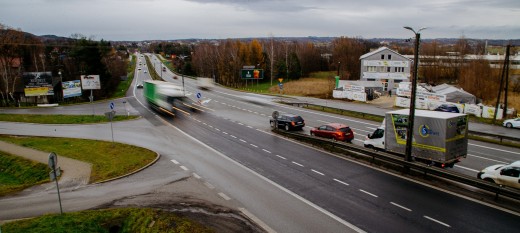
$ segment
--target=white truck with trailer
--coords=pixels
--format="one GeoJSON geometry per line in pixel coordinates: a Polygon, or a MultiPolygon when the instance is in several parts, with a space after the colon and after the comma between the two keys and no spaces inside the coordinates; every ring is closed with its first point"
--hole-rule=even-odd
{"type": "MultiPolygon", "coordinates": [[[[468,141],[467,137],[468,121],[468,116],[464,114],[422,110],[415,110],[415,115],[414,128],[412,142],[412,158],[425,163],[441,167],[452,167],[456,163],[467,156],[467,149],[468,141]]],[[[409,108],[385,113],[385,118],[381,126],[376,129],[373,134],[369,134],[364,142],[365,147],[391,152],[403,155],[406,149],[406,140],[408,124],[409,108]]]]}
{"type": "Polygon", "coordinates": [[[143,92],[148,104],[151,108],[161,112],[167,113],[171,115],[175,115],[176,110],[181,110],[178,106],[186,106],[186,104],[182,104],[188,101],[182,86],[176,84],[163,81],[153,80],[148,80],[143,82],[143,86],[144,90],[143,92]]]}

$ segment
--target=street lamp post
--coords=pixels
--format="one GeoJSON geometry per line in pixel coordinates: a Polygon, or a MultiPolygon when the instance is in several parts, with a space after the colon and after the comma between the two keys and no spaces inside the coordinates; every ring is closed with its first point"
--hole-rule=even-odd
{"type": "Polygon", "coordinates": [[[337,76],[340,76],[340,61],[338,61],[338,67],[337,72],[337,76]]]}
{"type": "Polygon", "coordinates": [[[61,93],[61,97],[63,98],[61,98],[62,102],[64,101],[63,90],[63,86],[62,81],[63,83],[62,76],[61,68],[58,73],[60,77],[60,81],[61,91],[62,89],[61,93]]]}
{"type": "Polygon", "coordinates": [[[405,161],[412,161],[412,157],[413,131],[414,127],[415,109],[416,90],[418,73],[418,69],[419,57],[418,58],[419,51],[420,35],[420,31],[421,31],[427,28],[422,28],[417,31],[410,27],[403,27],[411,31],[415,34],[415,39],[414,62],[414,72],[413,77],[411,81],[411,92],[409,112],[408,125],[406,140],[405,161]]]}

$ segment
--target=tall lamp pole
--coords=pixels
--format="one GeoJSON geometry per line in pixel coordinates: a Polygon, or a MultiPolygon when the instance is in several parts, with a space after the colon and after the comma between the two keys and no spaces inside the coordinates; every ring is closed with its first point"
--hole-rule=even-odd
{"type": "Polygon", "coordinates": [[[412,150],[414,122],[415,114],[415,107],[416,91],[418,72],[418,67],[419,59],[418,55],[419,53],[420,35],[420,31],[421,31],[427,28],[422,28],[417,31],[410,27],[406,26],[404,28],[412,31],[415,35],[415,39],[414,62],[414,73],[413,77],[411,81],[411,95],[409,111],[408,126],[406,140],[405,161],[412,161],[412,150]]]}
{"type": "Polygon", "coordinates": [[[337,76],[340,76],[340,61],[338,61],[338,65],[337,76]]]}

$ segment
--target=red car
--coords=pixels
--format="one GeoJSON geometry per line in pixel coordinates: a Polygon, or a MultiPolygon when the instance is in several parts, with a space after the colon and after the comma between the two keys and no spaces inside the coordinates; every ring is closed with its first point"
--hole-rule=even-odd
{"type": "Polygon", "coordinates": [[[310,134],[314,136],[322,137],[326,138],[330,138],[335,141],[343,141],[348,142],[350,143],[354,138],[354,133],[350,127],[346,125],[338,123],[329,123],[316,128],[311,129],[310,134]]]}

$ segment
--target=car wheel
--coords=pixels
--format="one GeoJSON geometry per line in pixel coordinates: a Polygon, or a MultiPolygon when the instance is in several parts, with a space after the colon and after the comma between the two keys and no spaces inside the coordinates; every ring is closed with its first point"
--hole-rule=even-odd
{"type": "Polygon", "coordinates": [[[288,124],[285,125],[285,130],[288,131],[290,130],[290,128],[288,124]]]}
{"type": "Polygon", "coordinates": [[[489,182],[494,183],[496,182],[492,179],[490,178],[486,178],[482,180],[489,182]]]}
{"type": "Polygon", "coordinates": [[[273,121],[271,121],[270,124],[273,129],[275,128],[275,122],[273,121]]]}
{"type": "Polygon", "coordinates": [[[312,136],[314,136],[316,135],[312,132],[310,132],[311,137],[312,136]]]}
{"type": "Polygon", "coordinates": [[[352,143],[352,140],[348,140],[345,142],[349,143],[352,143]]]}
{"type": "Polygon", "coordinates": [[[508,128],[512,128],[512,124],[511,123],[507,123],[506,126],[508,128]]]}
{"type": "Polygon", "coordinates": [[[332,141],[335,142],[337,142],[337,139],[334,137],[332,137],[332,141]]]}

